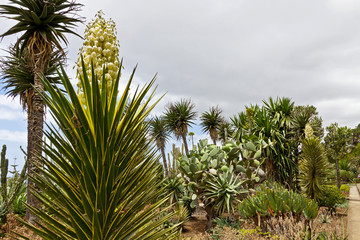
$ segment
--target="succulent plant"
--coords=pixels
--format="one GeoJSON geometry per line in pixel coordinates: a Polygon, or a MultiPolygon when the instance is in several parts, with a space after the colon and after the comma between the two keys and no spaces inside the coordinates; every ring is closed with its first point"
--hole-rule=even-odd
{"type": "Polygon", "coordinates": [[[27,161],[26,161],[20,174],[16,173],[12,180],[13,181],[8,181],[7,175],[8,171],[8,160],[6,157],[6,145],[3,144],[1,154],[1,192],[0,213],[0,217],[4,223],[6,220],[6,214],[10,212],[13,207],[14,202],[16,206],[25,205],[20,200],[26,200],[26,194],[25,196],[26,187],[24,190],[24,182],[26,178],[26,166],[27,161]]]}
{"type": "Polygon", "coordinates": [[[271,217],[278,217],[288,215],[292,216],[299,221],[302,215],[307,221],[314,219],[318,213],[318,205],[315,200],[309,199],[302,195],[293,191],[289,191],[281,185],[276,183],[265,183],[258,188],[256,194],[246,197],[238,206],[239,214],[245,218],[253,219],[256,225],[260,226],[263,219],[271,217]]]}
{"type": "Polygon", "coordinates": [[[193,186],[195,202],[199,199],[203,201],[208,215],[208,228],[211,227],[212,218],[215,217],[215,209],[218,214],[227,210],[231,216],[233,208],[230,203],[236,199],[250,187],[260,180],[258,174],[261,164],[260,159],[262,149],[268,146],[259,141],[255,142],[250,141],[242,143],[238,143],[231,141],[227,141],[224,146],[220,147],[216,145],[210,145],[206,139],[199,141],[196,147],[191,151],[189,155],[184,155],[179,158],[178,165],[181,172],[185,178],[188,186],[193,186]]]}

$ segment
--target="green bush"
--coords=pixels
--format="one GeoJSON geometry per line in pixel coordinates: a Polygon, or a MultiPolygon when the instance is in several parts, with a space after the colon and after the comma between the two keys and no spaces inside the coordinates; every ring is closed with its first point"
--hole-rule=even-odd
{"type": "Polygon", "coordinates": [[[340,191],[343,192],[349,193],[350,189],[349,185],[343,184],[342,186],[341,184],[340,191]]]}
{"type": "Polygon", "coordinates": [[[316,201],[306,198],[305,196],[292,191],[288,191],[285,187],[279,184],[275,183],[265,183],[260,186],[257,190],[256,194],[246,198],[240,203],[238,207],[240,216],[254,220],[256,225],[261,224],[256,216],[260,215],[260,221],[265,218],[272,217],[284,216],[284,214],[290,214],[298,219],[302,216],[309,220],[316,218],[318,211],[318,206],[316,201]]]}
{"type": "Polygon", "coordinates": [[[335,207],[340,204],[344,203],[345,199],[345,196],[342,194],[340,189],[333,185],[327,185],[326,187],[325,185],[324,198],[319,201],[319,205],[322,206],[327,207],[331,214],[335,212],[335,207]]]}
{"type": "Polygon", "coordinates": [[[340,176],[343,181],[348,182],[352,181],[355,177],[355,174],[353,172],[345,170],[340,170],[340,176]]]}

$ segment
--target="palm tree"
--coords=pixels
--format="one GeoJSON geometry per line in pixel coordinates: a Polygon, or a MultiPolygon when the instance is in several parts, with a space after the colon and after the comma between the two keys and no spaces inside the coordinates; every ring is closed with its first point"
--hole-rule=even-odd
{"type": "MultiPolygon", "coordinates": [[[[122,94],[118,94],[120,70],[110,89],[105,88],[100,92],[100,85],[105,86],[106,81],[105,76],[99,82],[93,72],[91,85],[87,76],[85,64],[81,83],[84,90],[84,103],[77,94],[65,72],[62,68],[61,80],[66,90],[65,94],[61,89],[54,87],[44,78],[43,83],[48,94],[42,96],[58,126],[49,126],[45,133],[49,143],[44,142],[41,147],[46,156],[40,156],[45,166],[35,178],[31,177],[39,187],[41,191],[34,192],[45,207],[41,210],[30,206],[30,210],[35,213],[40,220],[40,224],[35,225],[24,222],[31,230],[45,240],[62,239],[101,239],[105,240],[138,239],[171,239],[176,232],[173,227],[167,228],[162,227],[164,223],[175,215],[164,212],[170,208],[160,208],[169,198],[160,197],[162,193],[159,189],[161,184],[158,180],[160,173],[156,153],[153,149],[154,144],[146,138],[148,131],[148,125],[145,121],[147,116],[154,107],[151,102],[155,93],[151,89],[154,83],[154,79],[140,90],[131,96],[130,87],[135,72],[135,68],[122,94]]],[[[118,69],[123,69],[121,64],[118,69]]]]}
{"type": "Polygon", "coordinates": [[[194,110],[195,106],[190,99],[182,99],[178,102],[172,103],[166,107],[165,116],[165,120],[171,132],[173,132],[176,138],[178,139],[182,138],[185,149],[186,154],[189,155],[189,152],[186,138],[188,131],[188,127],[195,123],[192,121],[196,118],[196,113],[194,110]]]}
{"type": "Polygon", "coordinates": [[[218,140],[218,130],[220,126],[224,121],[224,119],[221,115],[222,111],[217,105],[216,107],[212,107],[207,111],[202,114],[200,119],[201,121],[200,125],[202,126],[202,131],[205,133],[209,133],[212,140],[215,145],[216,145],[216,141],[218,140]]]}
{"type": "Polygon", "coordinates": [[[165,145],[167,141],[168,141],[170,136],[170,132],[167,126],[163,116],[160,117],[156,116],[152,118],[151,118],[149,122],[149,132],[150,136],[154,139],[158,148],[161,152],[163,160],[163,164],[165,171],[166,176],[168,176],[168,169],[165,151],[165,145]]]}
{"type": "MultiPolygon", "coordinates": [[[[28,131],[27,164],[29,176],[34,176],[37,171],[36,165],[41,165],[37,157],[41,155],[41,150],[40,146],[43,135],[44,109],[44,104],[40,96],[44,88],[40,78],[44,73],[50,62],[51,56],[55,49],[62,51],[61,41],[68,43],[64,33],[69,33],[78,34],[71,30],[77,22],[81,22],[74,13],[82,6],[71,0],[8,0],[12,4],[4,5],[0,5],[0,14],[6,15],[17,22],[14,26],[0,36],[2,37],[19,33],[22,33],[14,46],[19,49],[21,55],[28,59],[30,68],[34,77],[32,90],[27,91],[28,123],[28,131]]],[[[32,180],[28,180],[28,188],[27,203],[32,206],[39,205],[38,201],[30,192],[31,188],[37,188],[32,180]]],[[[31,223],[34,217],[27,211],[27,218],[31,223]]]]}

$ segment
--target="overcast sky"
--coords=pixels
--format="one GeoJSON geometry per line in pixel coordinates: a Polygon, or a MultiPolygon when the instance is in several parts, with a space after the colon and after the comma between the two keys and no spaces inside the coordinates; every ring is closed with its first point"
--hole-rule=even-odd
{"type": "MultiPolygon", "coordinates": [[[[244,105],[259,104],[270,97],[289,97],[298,105],[314,105],[324,120],[324,127],[334,122],[354,128],[360,121],[360,0],[224,0],[220,1],[208,0],[133,0],[129,1],[117,0],[78,1],[85,4],[80,13],[88,21],[92,19],[97,11],[102,9],[106,18],[111,18],[116,22],[120,44],[120,56],[124,58],[125,70],[125,79],[137,63],[136,83],[143,84],[147,82],[157,73],[158,95],[167,94],[156,109],[154,114],[163,112],[163,107],[169,102],[189,97],[195,102],[197,111],[202,112],[215,105],[221,107],[227,117],[244,110],[244,105]]],[[[26,115],[22,112],[18,101],[12,101],[4,96],[4,92],[0,92],[0,144],[9,144],[9,158],[18,157],[18,145],[26,146],[26,115]]],[[[68,71],[70,76],[74,77],[74,65],[82,40],[74,36],[68,35],[69,42],[68,51],[68,71]]],[[[11,21],[1,18],[0,33],[4,32],[13,25],[11,21]]],[[[6,37],[0,43],[0,49],[6,49],[17,37],[6,37]]],[[[79,34],[84,32],[85,25],[79,25],[76,30],[79,34]]],[[[8,0],[0,0],[0,4],[7,4],[8,0]]],[[[2,57],[5,51],[0,51],[2,57]]]]}

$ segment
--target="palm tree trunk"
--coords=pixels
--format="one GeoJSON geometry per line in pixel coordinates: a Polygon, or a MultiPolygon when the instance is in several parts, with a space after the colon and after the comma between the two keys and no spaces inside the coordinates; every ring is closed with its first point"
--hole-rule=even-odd
{"type": "MultiPolygon", "coordinates": [[[[28,106],[28,136],[27,157],[28,159],[27,163],[28,175],[27,200],[27,204],[38,209],[41,205],[37,198],[31,193],[32,189],[39,190],[31,178],[35,178],[36,174],[40,173],[36,166],[41,166],[41,162],[39,156],[41,156],[41,146],[43,134],[44,110],[44,104],[38,92],[34,90],[34,96],[33,94],[31,105],[28,106]]],[[[43,85],[40,80],[36,73],[35,75],[34,82],[34,88],[39,91],[43,93],[43,85]]],[[[26,219],[29,223],[33,224],[37,218],[27,208],[26,215],[26,219]]]]}
{"type": "Polygon", "coordinates": [[[186,155],[189,155],[188,147],[186,137],[186,132],[185,134],[181,134],[183,141],[185,149],[186,155]]]}
{"type": "Polygon", "coordinates": [[[165,149],[164,147],[161,147],[161,152],[163,160],[163,164],[165,171],[165,175],[167,178],[168,174],[168,169],[167,162],[166,158],[165,149]]]}

